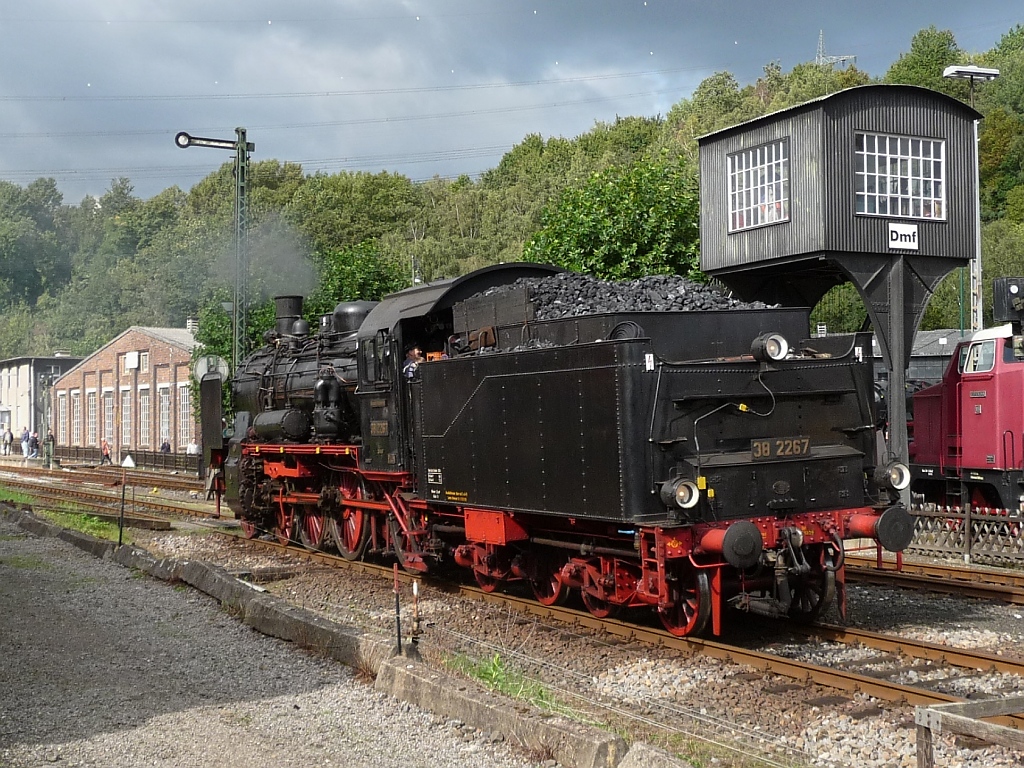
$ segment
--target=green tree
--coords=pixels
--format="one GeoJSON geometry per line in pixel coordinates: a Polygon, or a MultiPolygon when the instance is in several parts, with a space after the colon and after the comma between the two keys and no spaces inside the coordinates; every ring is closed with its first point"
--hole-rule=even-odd
{"type": "Polygon", "coordinates": [[[612,168],[593,174],[583,185],[566,191],[556,206],[548,210],[544,217],[544,227],[526,244],[525,255],[529,260],[550,262],[604,279],[619,280],[660,273],[676,273],[691,276],[698,276],[698,197],[695,183],[682,160],[662,161],[641,160],[626,168],[612,168]]]}
{"type": "Polygon", "coordinates": [[[963,55],[957,44],[953,33],[949,30],[939,30],[933,25],[916,33],[911,42],[910,51],[900,55],[899,59],[891,65],[883,79],[884,83],[914,85],[928,88],[962,98],[968,93],[966,83],[943,78],[943,71],[947,66],[961,62],[963,55]]]}

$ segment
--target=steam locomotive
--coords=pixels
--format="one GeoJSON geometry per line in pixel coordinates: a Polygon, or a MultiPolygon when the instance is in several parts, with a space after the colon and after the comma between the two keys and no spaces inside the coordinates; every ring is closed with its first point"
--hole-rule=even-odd
{"type": "Polygon", "coordinates": [[[677,637],[721,630],[726,606],[767,615],[813,619],[836,599],[845,613],[844,541],[868,538],[895,552],[908,546],[913,530],[912,518],[897,499],[910,480],[907,466],[878,460],[870,336],[865,334],[809,339],[807,309],[777,308],[672,312],[612,312],[539,320],[530,282],[562,272],[554,267],[522,263],[492,266],[452,280],[420,285],[371,303],[343,303],[311,334],[296,296],[278,300],[278,320],[265,345],[241,363],[232,384],[236,413],[233,437],[211,458],[222,470],[224,496],[249,536],[268,535],[316,549],[334,547],[344,558],[393,557],[408,571],[424,573],[451,562],[468,570],[487,592],[517,581],[530,587],[541,604],[556,605],[578,590],[586,609],[601,618],[626,608],[651,608],[677,637]],[[426,361],[403,369],[403,354],[411,343],[425,350],[426,361]]]}

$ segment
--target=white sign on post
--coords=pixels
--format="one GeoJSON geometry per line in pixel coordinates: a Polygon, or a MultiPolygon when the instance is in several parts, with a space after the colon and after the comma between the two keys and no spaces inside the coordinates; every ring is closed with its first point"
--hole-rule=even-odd
{"type": "Polygon", "coordinates": [[[120,464],[124,468],[135,468],[135,463],[129,453],[120,464]]]}

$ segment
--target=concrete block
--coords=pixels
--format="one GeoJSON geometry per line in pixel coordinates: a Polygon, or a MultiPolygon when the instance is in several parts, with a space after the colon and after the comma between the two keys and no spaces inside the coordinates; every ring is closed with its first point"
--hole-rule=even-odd
{"type": "Polygon", "coordinates": [[[101,539],[76,531],[65,529],[61,529],[57,537],[99,558],[105,558],[110,557],[117,546],[115,542],[101,539]]]}
{"type": "Polygon", "coordinates": [[[558,717],[545,717],[528,707],[517,707],[502,698],[422,664],[403,657],[394,657],[384,662],[378,672],[375,687],[379,690],[445,717],[458,719],[483,731],[500,732],[511,742],[527,749],[549,754],[560,764],[569,768],[614,768],[626,754],[626,744],[619,736],[558,717]]]}

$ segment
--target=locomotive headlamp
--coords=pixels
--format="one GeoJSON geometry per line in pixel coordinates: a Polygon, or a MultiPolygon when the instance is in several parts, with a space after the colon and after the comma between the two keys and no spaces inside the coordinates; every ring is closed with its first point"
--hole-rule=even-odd
{"type": "Polygon", "coordinates": [[[691,509],[698,503],[700,494],[698,487],[694,482],[688,480],[666,481],[661,488],[660,495],[663,502],[667,506],[675,505],[683,509],[691,509]]]}
{"type": "Polygon", "coordinates": [[[751,347],[751,353],[755,360],[762,362],[778,361],[784,359],[789,351],[788,341],[779,333],[764,333],[753,340],[751,347]]]}
{"type": "Polygon", "coordinates": [[[900,491],[909,487],[911,480],[911,474],[908,466],[900,462],[892,462],[884,467],[876,470],[876,482],[891,490],[900,491]]]}

